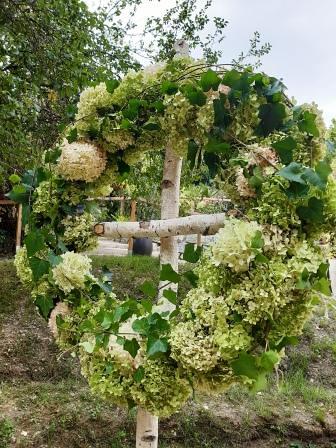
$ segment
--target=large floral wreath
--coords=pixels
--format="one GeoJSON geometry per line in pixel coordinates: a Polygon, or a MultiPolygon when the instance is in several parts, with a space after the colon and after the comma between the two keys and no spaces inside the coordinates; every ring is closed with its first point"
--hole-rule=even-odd
{"type": "MultiPolygon", "coordinates": [[[[325,128],[315,105],[294,106],[284,94],[284,85],[276,79],[250,70],[239,71],[222,67],[211,69],[203,62],[184,57],[137,72],[131,72],[120,82],[113,80],[86,89],[81,95],[76,119],[61,147],[46,152],[44,166],[28,173],[13,189],[11,196],[24,204],[26,230],[25,245],[17,255],[15,262],[20,279],[31,288],[36,305],[46,318],[56,316],[58,342],[63,347],[71,348],[79,357],[83,373],[94,391],[117,403],[138,404],[158,416],[169,415],[180,408],[197,386],[219,391],[238,381],[254,388],[262,387],[266,376],[280,360],[286,345],[294,342],[317,303],[329,303],[328,260],[331,256],[336,224],[336,185],[331,173],[332,145],[325,141],[325,128]],[[224,227],[218,232],[214,244],[204,252],[195,269],[197,283],[169,316],[155,307],[152,288],[147,288],[149,298],[141,300],[116,297],[106,276],[93,277],[90,257],[79,253],[94,246],[93,224],[98,220],[94,201],[86,199],[109,194],[113,185],[150,151],[160,151],[168,144],[193,166],[203,162],[232,202],[224,227]]],[[[177,300],[170,291],[170,300],[177,300]]]]}

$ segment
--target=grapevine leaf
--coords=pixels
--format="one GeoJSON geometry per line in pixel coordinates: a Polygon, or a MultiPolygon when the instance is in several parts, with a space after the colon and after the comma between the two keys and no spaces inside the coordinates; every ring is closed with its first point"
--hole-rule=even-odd
{"type": "Polygon", "coordinates": [[[221,96],[219,99],[214,99],[213,101],[214,115],[214,126],[218,127],[222,129],[223,129],[229,125],[231,121],[231,118],[228,110],[226,106],[225,105],[225,98],[221,96]]]}
{"type": "Polygon", "coordinates": [[[269,135],[273,131],[278,129],[282,126],[285,116],[286,118],[286,109],[284,104],[280,103],[269,103],[260,105],[259,113],[259,117],[261,121],[259,127],[261,134],[265,136],[269,135]]]}
{"type": "Polygon", "coordinates": [[[197,285],[198,280],[198,276],[191,270],[183,273],[183,276],[188,279],[188,280],[193,287],[196,287],[197,285]]]}
{"type": "Polygon", "coordinates": [[[11,183],[12,184],[18,184],[21,180],[20,176],[17,175],[17,174],[13,174],[9,176],[9,180],[11,183]]]}
{"type": "Polygon", "coordinates": [[[319,135],[319,131],[317,127],[316,122],[317,115],[313,113],[306,110],[300,116],[298,123],[299,130],[303,132],[306,132],[314,137],[318,137],[319,135]]]}
{"type": "Polygon", "coordinates": [[[259,370],[257,366],[256,359],[255,357],[245,352],[242,352],[237,359],[232,362],[231,365],[234,373],[239,376],[245,376],[252,379],[257,379],[259,375],[259,370]]]}
{"type": "Polygon", "coordinates": [[[280,358],[279,354],[274,351],[270,350],[268,351],[263,353],[260,357],[260,366],[264,371],[268,372],[272,372],[274,368],[275,365],[279,362],[280,358]]]}
{"type": "Polygon", "coordinates": [[[72,128],[68,135],[66,136],[66,140],[67,138],[69,144],[70,144],[76,141],[78,137],[78,133],[77,128],[72,128]]]}
{"type": "Polygon", "coordinates": [[[149,119],[147,122],[142,125],[142,128],[149,131],[156,131],[161,129],[161,127],[159,123],[153,119],[149,119]]]}
{"type": "Polygon", "coordinates": [[[136,383],[140,383],[144,377],[145,375],[145,371],[143,366],[139,366],[135,372],[133,376],[134,379],[136,383]]]}
{"type": "Polygon", "coordinates": [[[143,318],[139,319],[136,319],[132,324],[132,329],[136,332],[143,335],[147,335],[150,327],[150,325],[147,318],[143,318]]]}
{"type": "Polygon", "coordinates": [[[280,170],[277,174],[282,177],[292,182],[295,182],[306,185],[306,181],[302,177],[305,171],[304,167],[299,163],[295,162],[291,162],[288,166],[286,166],[280,170]]]}
{"type": "Polygon", "coordinates": [[[293,151],[297,146],[297,144],[295,140],[290,136],[272,144],[272,147],[275,149],[279,156],[282,163],[286,165],[290,164],[293,160],[293,151]]]}
{"type": "Polygon", "coordinates": [[[36,257],[30,257],[29,260],[30,267],[32,271],[34,281],[38,281],[43,275],[48,273],[50,265],[49,262],[46,261],[36,257]]]}
{"type": "Polygon", "coordinates": [[[202,247],[200,246],[196,246],[192,243],[187,243],[185,246],[184,252],[183,255],[183,260],[184,260],[191,263],[196,263],[199,259],[202,253],[202,247]]]}
{"type": "Polygon", "coordinates": [[[258,249],[262,249],[264,245],[264,240],[262,236],[262,232],[259,230],[257,230],[255,234],[251,240],[251,248],[258,249]]]}
{"type": "Polygon", "coordinates": [[[210,137],[209,137],[208,141],[204,147],[204,150],[208,152],[223,153],[223,154],[228,153],[229,149],[231,148],[229,143],[225,142],[218,141],[216,138],[210,137]]]}
{"type": "Polygon", "coordinates": [[[220,79],[216,73],[212,70],[210,68],[207,72],[203,73],[200,79],[199,83],[205,93],[206,92],[210,90],[210,89],[217,90],[220,83],[220,79]]]}
{"type": "Polygon", "coordinates": [[[163,94],[172,95],[178,92],[178,85],[177,83],[170,81],[166,80],[162,82],[161,87],[161,91],[163,94]]]}
{"type": "Polygon", "coordinates": [[[140,290],[149,297],[153,298],[156,297],[157,293],[157,288],[154,287],[153,283],[149,281],[145,281],[140,287],[140,290]]]}
{"type": "Polygon", "coordinates": [[[331,296],[330,282],[329,279],[325,278],[321,278],[313,284],[313,289],[316,291],[318,291],[327,296],[331,296]]]}
{"type": "Polygon", "coordinates": [[[38,295],[34,302],[38,308],[42,316],[46,319],[47,319],[50,313],[50,312],[54,307],[53,301],[49,296],[43,295],[44,296],[38,295]]]}
{"type": "Polygon", "coordinates": [[[169,281],[174,283],[178,283],[181,277],[172,267],[170,264],[164,264],[161,266],[160,279],[160,280],[165,281],[169,281]]]}
{"type": "Polygon", "coordinates": [[[206,96],[202,90],[194,86],[189,84],[189,85],[184,86],[182,90],[183,95],[187,98],[190,103],[191,104],[195,106],[200,106],[200,107],[205,105],[207,97],[206,96]]]}
{"type": "Polygon", "coordinates": [[[152,358],[157,357],[168,351],[169,346],[168,342],[166,338],[162,338],[158,339],[150,336],[148,339],[147,344],[147,355],[152,358]]]}
{"type": "Polygon", "coordinates": [[[108,93],[112,94],[114,91],[119,85],[119,81],[114,79],[109,80],[105,81],[106,89],[108,93]]]}
{"type": "Polygon", "coordinates": [[[152,310],[153,304],[151,300],[149,299],[142,299],[141,302],[141,304],[145,311],[147,311],[149,314],[152,310]]]}
{"type": "Polygon", "coordinates": [[[130,353],[130,354],[134,359],[140,347],[140,346],[136,338],[131,338],[133,339],[125,339],[124,345],[123,348],[130,353]]]}
{"type": "Polygon", "coordinates": [[[163,292],[163,296],[170,302],[175,305],[176,305],[177,301],[177,296],[176,292],[171,289],[165,289],[163,292]]]}
{"type": "Polygon", "coordinates": [[[311,197],[308,202],[308,206],[301,206],[297,207],[296,211],[301,220],[308,222],[320,223],[323,222],[324,218],[323,213],[324,205],[322,200],[315,197],[311,197]]]}

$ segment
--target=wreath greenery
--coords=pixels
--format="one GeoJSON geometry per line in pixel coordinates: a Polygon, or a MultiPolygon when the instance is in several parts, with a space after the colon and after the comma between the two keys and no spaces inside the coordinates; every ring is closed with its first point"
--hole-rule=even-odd
{"type": "MultiPolygon", "coordinates": [[[[31,288],[35,303],[44,317],[48,318],[56,305],[63,312],[57,316],[58,342],[78,354],[83,372],[94,391],[115,402],[141,405],[156,416],[169,415],[179,409],[197,386],[219,391],[238,381],[256,389],[263,386],[266,376],[280,361],[286,345],[294,343],[317,303],[329,304],[328,260],[332,255],[336,222],[336,185],[332,174],[333,145],[325,140],[325,128],[315,105],[294,106],[285,95],[283,83],[275,78],[247,69],[240,71],[226,66],[210,67],[203,62],[184,57],[137,72],[131,72],[120,81],[112,80],[87,89],[80,96],[76,120],[61,147],[46,152],[44,166],[29,172],[20,180],[14,176],[11,197],[23,203],[26,228],[25,244],[15,261],[20,279],[31,288]],[[152,285],[144,284],[143,291],[149,296],[143,300],[115,297],[106,272],[99,278],[92,276],[90,258],[78,252],[91,248],[94,243],[91,224],[98,219],[96,203],[86,199],[108,194],[114,182],[126,177],[130,167],[142,159],[147,151],[159,152],[168,144],[193,167],[203,163],[232,202],[225,227],[220,230],[213,245],[201,254],[188,244],[184,257],[187,261],[199,261],[191,278],[194,286],[172,314],[162,313],[155,306],[156,289],[152,285]]],[[[181,276],[165,265],[160,279],[177,282],[181,276]]],[[[165,297],[176,303],[176,294],[168,290],[165,297]]]]}

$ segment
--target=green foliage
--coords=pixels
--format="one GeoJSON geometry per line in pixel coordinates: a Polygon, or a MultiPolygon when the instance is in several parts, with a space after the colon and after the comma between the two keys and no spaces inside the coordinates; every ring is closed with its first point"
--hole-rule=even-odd
{"type": "Polygon", "coordinates": [[[43,316],[47,318],[55,302],[67,303],[69,314],[58,318],[59,344],[78,353],[83,371],[94,391],[119,403],[142,406],[158,415],[168,415],[179,408],[191,393],[192,386],[203,386],[221,390],[238,381],[257,391],[266,384],[266,376],[280,360],[284,346],[292,344],[319,300],[327,303],[330,289],[326,265],[335,224],[336,207],[332,200],[331,157],[326,151],[318,114],[306,107],[294,108],[284,94],[284,85],[274,78],[248,69],[210,70],[208,64],[182,57],[138,72],[130,72],[119,82],[102,83],[84,90],[78,104],[76,130],[71,137],[80,140],[62,144],[60,157],[48,153],[50,165],[29,173],[13,186],[12,194],[20,195],[27,210],[27,233],[25,247],[16,262],[23,279],[33,286],[32,295],[43,316]],[[187,243],[182,259],[190,263],[200,263],[195,272],[190,268],[179,274],[168,264],[163,264],[157,279],[166,282],[167,289],[158,299],[157,283],[146,278],[140,281],[136,293],[125,297],[115,294],[113,276],[93,275],[89,258],[79,253],[79,239],[83,249],[90,232],[81,226],[81,215],[90,217],[96,206],[86,198],[115,182],[124,183],[134,167],[147,152],[162,155],[162,149],[169,144],[180,157],[194,149],[194,165],[204,163],[209,182],[216,182],[225,192],[232,201],[230,215],[211,246],[204,254],[193,245],[187,243]],[[193,288],[180,300],[169,283],[178,283],[186,278],[193,288]],[[161,304],[165,300],[177,305],[173,312],[163,311],[161,304]],[[88,174],[97,159],[100,163],[93,179],[88,174]],[[73,242],[70,235],[78,230],[77,223],[81,229],[73,242]]]}

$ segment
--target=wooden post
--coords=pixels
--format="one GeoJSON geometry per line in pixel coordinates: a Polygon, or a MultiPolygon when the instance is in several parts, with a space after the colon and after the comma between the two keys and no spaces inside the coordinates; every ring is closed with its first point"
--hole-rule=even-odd
{"type": "MultiPolygon", "coordinates": [[[[137,221],[136,220],[136,201],[132,199],[131,204],[130,221],[133,222],[137,221]]],[[[133,239],[131,236],[128,241],[128,255],[132,255],[133,245],[133,239]]]]}
{"type": "Polygon", "coordinates": [[[125,212],[125,197],[123,196],[120,201],[120,215],[123,216],[125,212]]]}
{"type": "Polygon", "coordinates": [[[202,234],[198,233],[197,236],[197,246],[200,247],[202,246],[202,234]]]}
{"type": "MultiPolygon", "coordinates": [[[[182,165],[182,158],[177,155],[168,143],[165,154],[161,197],[161,219],[166,219],[177,218],[179,214],[180,181],[182,165]]],[[[158,417],[150,414],[149,412],[139,407],[137,417],[137,429],[136,448],[158,448],[158,417]]],[[[160,264],[170,264],[177,272],[178,268],[178,252],[177,239],[174,235],[169,237],[161,238],[160,253],[160,264]]],[[[165,288],[164,285],[160,291],[158,306],[158,311],[171,311],[176,307],[161,295],[165,288]]],[[[188,45],[184,40],[178,40],[174,46],[177,56],[185,56],[189,54],[188,45]]]]}
{"type": "Polygon", "coordinates": [[[21,242],[22,226],[22,204],[18,204],[17,207],[17,219],[16,238],[16,252],[18,252],[18,251],[21,246],[21,242]]]}

